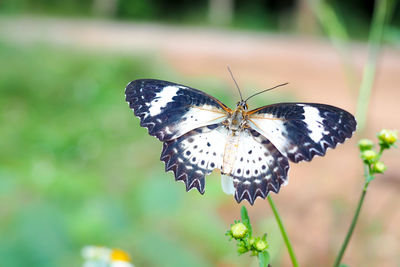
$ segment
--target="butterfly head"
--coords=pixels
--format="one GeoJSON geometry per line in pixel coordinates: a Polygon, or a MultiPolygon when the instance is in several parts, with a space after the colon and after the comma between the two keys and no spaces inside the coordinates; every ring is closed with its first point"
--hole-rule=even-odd
{"type": "Polygon", "coordinates": [[[236,106],[238,109],[242,110],[246,110],[248,109],[248,105],[247,105],[246,101],[242,100],[238,102],[236,106]]]}

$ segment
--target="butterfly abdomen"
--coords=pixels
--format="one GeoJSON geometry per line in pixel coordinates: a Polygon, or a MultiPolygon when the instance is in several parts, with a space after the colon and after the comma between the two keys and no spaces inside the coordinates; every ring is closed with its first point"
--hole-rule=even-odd
{"type": "Polygon", "coordinates": [[[227,136],[227,140],[225,146],[223,160],[222,173],[230,175],[233,171],[234,164],[236,160],[237,156],[239,143],[240,139],[240,135],[241,131],[245,128],[246,123],[245,114],[243,108],[239,107],[231,112],[229,112],[226,121],[224,122],[229,132],[227,136]]]}
{"type": "Polygon", "coordinates": [[[229,131],[225,145],[224,153],[223,158],[223,163],[221,172],[228,175],[232,173],[234,165],[237,155],[240,136],[237,132],[233,131],[229,131]]]}

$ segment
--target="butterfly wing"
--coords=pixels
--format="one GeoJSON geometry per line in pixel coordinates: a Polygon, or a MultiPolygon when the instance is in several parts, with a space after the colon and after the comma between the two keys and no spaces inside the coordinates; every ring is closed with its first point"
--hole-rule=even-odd
{"type": "Polygon", "coordinates": [[[345,139],[351,137],[356,128],[356,122],[354,116],[344,110],[330,105],[307,103],[280,103],[259,108],[248,112],[248,122],[251,127],[272,142],[277,149],[285,156],[295,163],[303,160],[309,161],[316,155],[323,156],[328,147],[335,148],[338,143],[343,143],[345,139]]]}
{"type": "Polygon", "coordinates": [[[281,185],[286,184],[289,167],[288,159],[280,153],[280,151],[266,138],[255,130],[249,128],[243,130],[240,134],[238,144],[237,155],[233,165],[233,171],[229,174],[233,179],[233,184],[236,189],[235,194],[235,199],[240,203],[244,198],[252,205],[257,197],[265,198],[270,191],[278,193],[281,185]]]}
{"type": "Polygon", "coordinates": [[[186,190],[188,191],[193,188],[197,188],[200,193],[203,194],[205,186],[205,176],[212,172],[214,168],[221,169],[226,138],[227,133],[227,129],[223,126],[219,124],[215,124],[197,128],[175,139],[164,142],[163,150],[161,156],[161,160],[165,162],[165,171],[174,171],[175,179],[182,181],[186,184],[186,190]]]}
{"type": "Polygon", "coordinates": [[[126,100],[134,111],[135,115],[139,117],[141,122],[141,126],[147,128],[150,135],[156,136],[161,141],[166,141],[174,139],[196,128],[221,122],[225,119],[227,113],[231,110],[215,98],[200,91],[189,87],[165,81],[150,79],[142,79],[133,81],[127,85],[125,92],[126,100]]]}

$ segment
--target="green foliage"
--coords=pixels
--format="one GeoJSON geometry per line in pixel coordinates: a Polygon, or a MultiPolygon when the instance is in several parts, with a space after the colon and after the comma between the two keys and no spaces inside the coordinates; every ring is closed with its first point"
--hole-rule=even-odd
{"type": "Polygon", "coordinates": [[[262,267],[268,267],[269,265],[270,260],[270,256],[268,252],[266,251],[261,252],[258,256],[259,262],[259,266],[262,267]]]}
{"type": "MultiPolygon", "coordinates": [[[[345,1],[329,1],[325,0],[309,1],[299,5],[294,1],[262,1],[258,0],[248,1],[232,1],[232,21],[227,26],[237,28],[293,32],[298,29],[298,25],[304,23],[313,28],[313,18],[300,23],[298,17],[306,18],[310,16],[309,11],[310,6],[316,8],[315,15],[322,23],[323,27],[329,36],[335,35],[339,39],[366,39],[368,35],[368,30],[372,17],[373,5],[369,1],[366,5],[357,0],[345,1]],[[342,14],[339,18],[338,14],[342,14]]],[[[159,0],[118,0],[114,1],[104,0],[74,0],[62,1],[40,0],[1,0],[0,14],[24,14],[74,16],[94,17],[103,16],[116,19],[126,19],[138,21],[152,21],[168,23],[177,23],[203,25],[209,25],[210,4],[210,0],[175,1],[159,0]]],[[[398,42],[398,31],[400,24],[400,14],[396,10],[395,1],[389,7],[394,18],[392,30],[389,39],[394,42],[398,42]]]]}
{"type": "Polygon", "coordinates": [[[91,11],[93,0],[74,0],[62,1],[40,0],[3,0],[0,9],[0,13],[9,13],[13,14],[18,13],[26,13],[47,14],[70,15],[74,16],[81,15],[79,16],[91,14],[91,11]]]}
{"type": "Polygon", "coordinates": [[[250,252],[252,256],[257,256],[259,260],[259,267],[267,267],[270,261],[270,257],[268,251],[268,244],[266,240],[267,235],[265,234],[261,237],[253,237],[252,232],[252,228],[249,216],[246,208],[242,205],[241,212],[241,220],[235,222],[231,225],[231,229],[226,232],[226,234],[231,240],[233,239],[237,241],[237,251],[240,255],[245,253],[250,252]]]}
{"type": "MultiPolygon", "coordinates": [[[[132,254],[132,262],[137,266],[209,266],[229,254],[225,238],[219,235],[224,229],[224,224],[214,212],[210,210],[211,200],[195,192],[186,193],[183,184],[175,182],[171,173],[166,174],[162,163],[158,160],[162,144],[149,137],[146,130],[142,129],[124,99],[124,86],[133,79],[147,77],[163,78],[163,68],[151,58],[81,52],[45,47],[21,47],[8,45],[0,42],[0,264],[9,267],[20,266],[79,266],[83,263],[80,254],[82,247],[89,245],[101,245],[121,248],[132,254]],[[188,208],[187,201],[195,205],[196,209],[188,208]],[[151,66],[157,64],[157,75],[151,66]]],[[[220,193],[218,198],[213,199],[213,204],[224,196],[220,193]]]]}
{"type": "Polygon", "coordinates": [[[247,208],[246,210],[245,206],[242,206],[241,211],[241,218],[243,222],[247,227],[249,231],[249,235],[252,235],[252,227],[250,223],[250,219],[248,215],[247,208]]]}

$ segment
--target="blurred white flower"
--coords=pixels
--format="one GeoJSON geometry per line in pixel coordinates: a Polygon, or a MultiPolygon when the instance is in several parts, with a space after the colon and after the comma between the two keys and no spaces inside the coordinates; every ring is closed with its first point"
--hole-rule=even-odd
{"type": "Polygon", "coordinates": [[[131,262],[130,256],[125,251],[118,249],[111,249],[106,247],[98,246],[87,246],[82,249],[81,254],[85,261],[82,267],[135,267],[131,262]]]}

